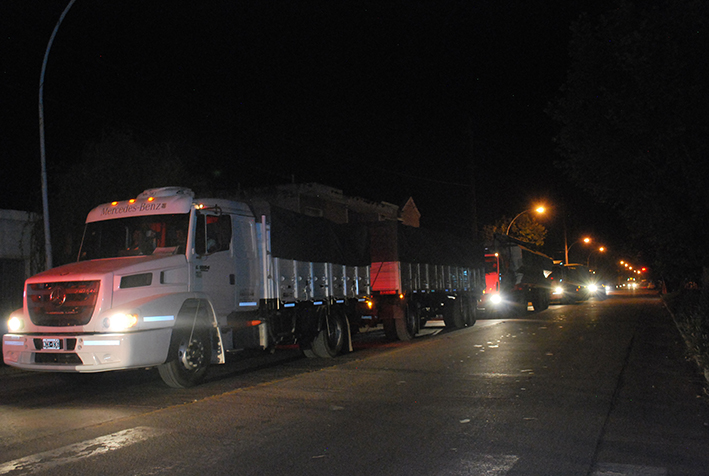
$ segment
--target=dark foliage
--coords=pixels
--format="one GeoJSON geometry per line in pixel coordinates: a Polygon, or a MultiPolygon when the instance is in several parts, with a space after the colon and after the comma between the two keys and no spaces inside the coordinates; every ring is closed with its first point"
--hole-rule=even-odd
{"type": "Polygon", "coordinates": [[[637,4],[624,2],[617,8],[598,18],[582,17],[574,26],[570,52],[573,62],[559,99],[549,109],[562,127],[557,139],[563,159],[559,164],[577,183],[620,211],[655,262],[655,268],[667,277],[683,277],[709,265],[709,190],[705,168],[709,153],[707,139],[709,131],[709,93],[706,86],[709,68],[705,53],[709,50],[709,3],[699,0],[668,0],[637,4]]]}

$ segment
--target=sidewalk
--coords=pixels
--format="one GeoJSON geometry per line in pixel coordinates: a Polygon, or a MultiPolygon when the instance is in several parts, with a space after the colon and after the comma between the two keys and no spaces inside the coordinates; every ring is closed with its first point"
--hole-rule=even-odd
{"type": "Polygon", "coordinates": [[[707,382],[695,363],[686,359],[686,346],[670,314],[658,298],[657,304],[641,315],[626,366],[621,376],[618,388],[597,453],[596,461],[616,461],[645,466],[666,467],[669,475],[709,475],[709,397],[706,391],[708,387],[707,382]]]}

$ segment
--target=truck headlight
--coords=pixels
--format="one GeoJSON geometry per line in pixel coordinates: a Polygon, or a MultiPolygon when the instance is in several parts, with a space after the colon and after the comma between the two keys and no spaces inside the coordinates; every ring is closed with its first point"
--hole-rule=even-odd
{"type": "Polygon", "coordinates": [[[595,293],[599,290],[598,289],[597,285],[593,284],[590,284],[588,287],[588,288],[591,293],[595,293]]]}
{"type": "Polygon", "coordinates": [[[496,305],[501,303],[502,302],[502,298],[500,294],[492,294],[490,297],[490,299],[491,303],[496,305]]]}
{"type": "Polygon", "coordinates": [[[134,313],[116,313],[111,316],[104,319],[103,324],[106,328],[112,331],[124,331],[135,326],[138,321],[138,315],[134,313]]]}
{"type": "Polygon", "coordinates": [[[24,326],[24,320],[19,317],[15,316],[11,316],[8,321],[8,330],[11,332],[16,332],[21,330],[24,326]]]}

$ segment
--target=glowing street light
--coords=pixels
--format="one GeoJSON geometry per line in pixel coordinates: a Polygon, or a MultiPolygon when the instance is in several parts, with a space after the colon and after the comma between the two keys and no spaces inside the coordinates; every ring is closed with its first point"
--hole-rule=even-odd
{"type": "Polygon", "coordinates": [[[588,244],[593,240],[589,237],[585,237],[583,238],[578,240],[569,245],[568,246],[565,240],[565,263],[569,265],[569,252],[574,245],[580,242],[582,242],[586,244],[588,244]]]}
{"type": "Polygon", "coordinates": [[[590,267],[590,259],[594,252],[598,251],[600,253],[604,253],[606,250],[607,249],[603,246],[601,246],[596,249],[597,250],[592,250],[589,254],[589,255],[587,259],[587,267],[590,267]]]}
{"type": "Polygon", "coordinates": [[[518,218],[522,215],[531,211],[534,211],[539,214],[543,214],[546,210],[544,206],[540,206],[533,210],[525,210],[516,215],[509,224],[507,229],[505,235],[509,235],[510,230],[512,225],[515,221],[518,218]]]}

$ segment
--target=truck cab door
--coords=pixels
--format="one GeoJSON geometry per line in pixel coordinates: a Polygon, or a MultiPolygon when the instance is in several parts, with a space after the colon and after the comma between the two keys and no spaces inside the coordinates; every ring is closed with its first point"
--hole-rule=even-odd
{"type": "Polygon", "coordinates": [[[209,295],[215,309],[219,322],[224,322],[227,315],[235,309],[235,267],[232,240],[233,233],[231,215],[210,211],[198,211],[196,222],[195,239],[195,258],[193,262],[193,290],[205,292],[209,295]]]}

